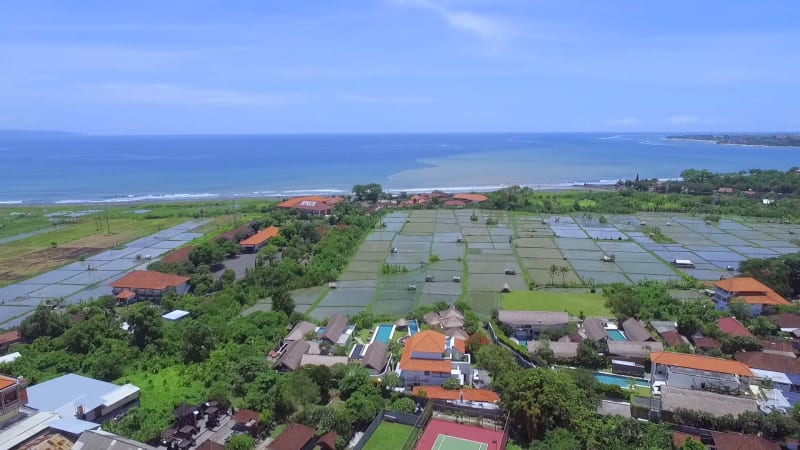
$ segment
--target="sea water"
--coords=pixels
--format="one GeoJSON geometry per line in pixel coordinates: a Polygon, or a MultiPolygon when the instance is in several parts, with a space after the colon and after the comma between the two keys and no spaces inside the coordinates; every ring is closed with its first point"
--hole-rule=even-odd
{"type": "Polygon", "coordinates": [[[398,134],[146,136],[0,135],[0,204],[114,202],[227,197],[275,197],[313,193],[348,194],[354,184],[376,182],[395,192],[427,191],[438,188],[449,191],[489,190],[515,184],[544,189],[584,184],[612,184],[618,179],[678,177],[685,168],[701,168],[716,171],[736,171],[754,168],[786,170],[800,164],[800,148],[730,146],[703,142],[665,140],[665,135],[652,134],[622,135],[592,133],[398,134]]]}

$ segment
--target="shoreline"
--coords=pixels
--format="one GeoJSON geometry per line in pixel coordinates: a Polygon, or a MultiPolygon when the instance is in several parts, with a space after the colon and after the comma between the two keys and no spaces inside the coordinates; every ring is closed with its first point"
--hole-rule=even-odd
{"type": "Polygon", "coordinates": [[[707,143],[724,146],[747,147],[779,148],[794,149],[800,149],[800,145],[779,145],[757,144],[735,143],[721,142],[717,140],[709,139],[678,138],[674,138],[666,137],[665,140],[672,141],[702,142],[707,143]]]}

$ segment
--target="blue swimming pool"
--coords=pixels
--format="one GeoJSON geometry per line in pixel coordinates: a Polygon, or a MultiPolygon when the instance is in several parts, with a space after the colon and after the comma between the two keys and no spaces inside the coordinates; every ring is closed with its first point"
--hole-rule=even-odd
{"type": "Polygon", "coordinates": [[[416,320],[412,320],[411,322],[410,320],[408,327],[409,331],[409,335],[412,336],[417,333],[419,332],[419,326],[417,321],[416,320]]]}
{"type": "Polygon", "coordinates": [[[375,332],[374,332],[372,341],[379,341],[388,344],[393,334],[394,330],[394,325],[390,324],[382,324],[377,326],[375,332]]]}
{"type": "Polygon", "coordinates": [[[616,341],[623,341],[627,340],[624,334],[620,331],[616,329],[607,329],[606,331],[609,336],[610,339],[616,341]]]}
{"type": "Polygon", "coordinates": [[[645,388],[649,388],[649,384],[646,380],[629,377],[621,376],[607,373],[595,372],[595,377],[597,381],[603,384],[607,384],[616,385],[627,389],[632,381],[638,386],[645,388]]]}

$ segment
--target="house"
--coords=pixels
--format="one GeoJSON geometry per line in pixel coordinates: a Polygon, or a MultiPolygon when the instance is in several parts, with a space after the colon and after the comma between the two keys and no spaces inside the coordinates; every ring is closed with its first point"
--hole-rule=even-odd
{"type": "Polygon", "coordinates": [[[431,385],[441,385],[451,377],[459,380],[461,384],[465,384],[466,378],[470,372],[470,360],[469,355],[465,353],[465,341],[452,337],[448,337],[441,333],[431,330],[424,330],[407,339],[398,368],[399,374],[406,386],[431,385]]]}
{"type": "Polygon", "coordinates": [[[22,342],[22,338],[21,333],[17,330],[13,330],[2,334],[0,334],[0,354],[4,354],[7,353],[11,345],[22,342]]]}
{"type": "Polygon", "coordinates": [[[326,366],[331,367],[337,364],[341,364],[346,365],[348,362],[348,357],[343,356],[312,354],[308,353],[301,356],[300,363],[300,367],[309,366],[326,366]]]}
{"type": "Polygon", "coordinates": [[[731,187],[720,187],[718,190],[719,193],[724,194],[732,194],[734,191],[735,190],[731,187]]]}
{"type": "Polygon", "coordinates": [[[609,351],[609,355],[614,356],[627,358],[636,361],[643,361],[647,360],[652,352],[662,352],[664,349],[662,342],[628,341],[621,341],[609,340],[607,343],[609,351]]]}
{"type": "Polygon", "coordinates": [[[642,342],[655,340],[651,334],[647,330],[642,322],[632,317],[623,322],[622,327],[627,337],[631,341],[635,341],[642,342]]]}
{"type": "Polygon", "coordinates": [[[650,380],[651,385],[657,381],[662,381],[668,386],[686,389],[716,391],[727,393],[738,393],[748,389],[754,375],[747,365],[741,362],[720,358],[663,351],[649,353],[652,364],[650,380]]]}
{"type": "Polygon", "coordinates": [[[330,317],[322,335],[319,339],[327,341],[335,345],[344,346],[348,345],[354,329],[354,327],[348,327],[348,319],[346,315],[340,313],[336,313],[330,317]]]}
{"type": "Polygon", "coordinates": [[[27,388],[27,407],[42,411],[55,412],[63,418],[72,418],[84,421],[99,423],[130,408],[138,406],[140,392],[139,388],[131,384],[118,385],[74,374],[68,374],[31,386],[27,388]]]}
{"type": "Polygon", "coordinates": [[[424,391],[424,397],[435,400],[458,401],[476,402],[483,403],[496,403],[500,401],[499,395],[491,390],[481,389],[471,389],[467,388],[456,390],[452,390],[446,389],[440,386],[415,386],[412,391],[413,396],[421,396],[424,391]]]}
{"type": "Polygon", "coordinates": [[[790,374],[796,374],[800,375],[800,361],[796,358],[756,351],[737,352],[734,356],[735,359],[751,368],[766,370],[790,374]]]}
{"type": "Polygon", "coordinates": [[[242,431],[250,434],[254,437],[258,434],[259,430],[261,414],[257,411],[246,409],[241,409],[234,414],[233,419],[235,423],[233,430],[242,431]]]}
{"type": "Polygon", "coordinates": [[[559,342],[537,341],[528,341],[527,345],[529,353],[536,355],[544,348],[548,346],[556,358],[563,359],[569,359],[577,357],[577,354],[579,343],[575,342],[559,342]]]}
{"type": "Polygon", "coordinates": [[[711,431],[714,448],[718,450],[779,450],[782,448],[780,444],[768,440],[762,437],[756,435],[728,432],[711,431]]]}
{"type": "Polygon", "coordinates": [[[24,443],[18,450],[64,450],[73,448],[74,442],[61,434],[49,432],[45,434],[34,438],[24,443]]]}
{"type": "Polygon", "coordinates": [[[498,313],[498,320],[512,329],[511,335],[518,340],[530,340],[537,339],[542,332],[549,330],[565,330],[569,322],[569,314],[565,312],[531,311],[516,311],[500,310],[498,313]]]}
{"type": "Polygon", "coordinates": [[[330,215],[335,205],[344,200],[340,197],[328,197],[313,195],[315,196],[309,196],[292,198],[281,203],[277,206],[281,208],[290,209],[312,215],[330,215]]]}
{"type": "Polygon", "coordinates": [[[275,363],[275,368],[279,371],[293,371],[299,368],[301,364],[302,357],[306,354],[310,347],[310,343],[302,339],[294,341],[285,346],[282,352],[275,363]]]}
{"type": "Polygon", "coordinates": [[[729,414],[737,416],[745,412],[754,412],[759,410],[755,399],[736,396],[724,395],[706,391],[682,388],[671,386],[661,386],[660,391],[660,411],[666,420],[670,420],[673,413],[679,409],[688,409],[705,412],[716,417],[724,416],[729,414]]]}
{"type": "Polygon", "coordinates": [[[467,202],[463,200],[451,199],[444,201],[443,206],[448,207],[462,208],[467,205],[467,202]]]}
{"type": "Polygon", "coordinates": [[[609,339],[606,331],[602,320],[597,318],[586,318],[583,323],[583,329],[587,339],[597,342],[609,339]]]}
{"type": "Polygon", "coordinates": [[[107,450],[111,449],[116,450],[156,450],[156,448],[146,444],[130,439],[99,429],[95,430],[89,430],[82,433],[72,448],[78,450],[107,450]]]}
{"type": "Polygon", "coordinates": [[[279,228],[274,226],[270,226],[239,242],[242,253],[256,253],[269,242],[269,240],[278,236],[280,232],[279,228]]]}
{"type": "Polygon", "coordinates": [[[174,310],[170,312],[163,314],[162,317],[163,319],[171,321],[177,321],[186,317],[190,315],[190,312],[182,310],[174,310]]]}
{"type": "Polygon", "coordinates": [[[783,341],[767,340],[761,339],[760,342],[762,346],[762,352],[772,354],[778,355],[791,358],[797,358],[797,351],[790,341],[783,341]]]}
{"type": "Polygon", "coordinates": [[[146,270],[135,270],[111,284],[113,293],[120,304],[127,304],[137,301],[150,300],[158,303],[164,295],[169,292],[174,292],[181,296],[189,290],[189,277],[187,277],[146,270]]]}
{"type": "Polygon", "coordinates": [[[310,322],[306,321],[301,321],[296,324],[286,336],[283,342],[287,344],[295,341],[302,340],[309,333],[316,331],[317,327],[316,325],[310,322]]]}
{"type": "Polygon", "coordinates": [[[470,193],[457,193],[451,197],[456,200],[461,200],[465,201],[469,203],[481,203],[487,201],[488,197],[482,194],[470,193]]]}
{"type": "Polygon", "coordinates": [[[16,378],[0,375],[0,426],[6,422],[17,417],[19,413],[19,407],[28,401],[26,388],[28,383],[22,378],[16,378]]]}
{"type": "Polygon", "coordinates": [[[376,340],[369,344],[363,357],[360,362],[361,367],[365,368],[370,371],[370,373],[374,375],[382,373],[385,371],[389,358],[387,345],[380,341],[376,340]]]}
{"type": "Polygon", "coordinates": [[[796,330],[800,329],[800,315],[794,314],[778,314],[767,317],[779,327],[782,332],[790,333],[796,330]]]}
{"type": "Polygon", "coordinates": [[[667,346],[672,347],[676,347],[686,342],[684,337],[680,335],[677,331],[666,331],[658,334],[661,338],[666,344],[667,346]]]}
{"type": "Polygon", "coordinates": [[[456,307],[452,305],[447,309],[442,311],[426,313],[423,318],[430,327],[442,329],[457,328],[463,328],[465,324],[465,320],[464,316],[456,307]]]}
{"type": "Polygon", "coordinates": [[[320,437],[317,441],[314,448],[316,450],[336,450],[336,440],[338,436],[336,432],[331,431],[320,437]]]}
{"type": "Polygon", "coordinates": [[[314,443],[315,429],[306,425],[294,423],[290,423],[286,427],[275,439],[275,440],[266,447],[271,450],[303,450],[310,449],[314,443]]]}
{"type": "Polygon", "coordinates": [[[721,349],[721,343],[715,339],[710,337],[696,337],[692,339],[692,340],[696,348],[702,351],[708,351],[714,349],[721,349]]]}
{"type": "Polygon", "coordinates": [[[731,335],[735,336],[754,337],[751,332],[739,322],[736,318],[732,317],[725,317],[717,320],[717,324],[721,332],[731,335]]]}
{"type": "Polygon", "coordinates": [[[195,450],[225,450],[225,446],[209,439],[204,441],[198,446],[197,446],[195,450]]]}
{"type": "Polygon", "coordinates": [[[717,309],[722,310],[728,310],[731,302],[739,300],[748,305],[750,313],[753,317],[765,314],[771,312],[774,307],[780,305],[790,305],[789,301],[785,299],[772,289],[755,279],[750,277],[736,277],[722,280],[715,282],[714,301],[717,309]]]}
{"type": "Polygon", "coordinates": [[[658,321],[654,320],[649,322],[650,327],[660,334],[669,331],[677,331],[677,323],[673,321],[658,321]]]}

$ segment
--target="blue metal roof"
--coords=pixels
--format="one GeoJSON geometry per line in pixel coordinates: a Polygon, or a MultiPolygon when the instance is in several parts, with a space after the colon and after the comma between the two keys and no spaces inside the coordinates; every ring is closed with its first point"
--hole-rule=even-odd
{"type": "Polygon", "coordinates": [[[100,427],[100,424],[76,419],[66,418],[62,418],[48,424],[50,428],[76,435],[80,434],[87,430],[95,429],[100,427]]]}
{"type": "Polygon", "coordinates": [[[121,387],[114,384],[74,374],[68,374],[48,381],[31,386],[27,388],[28,400],[27,406],[42,411],[58,412],[64,417],[74,417],[77,406],[83,406],[86,412],[102,404],[104,396],[121,387]]]}
{"type": "Polygon", "coordinates": [[[792,385],[796,386],[800,386],[800,374],[786,373],[785,374],[789,379],[790,380],[792,385]]]}

